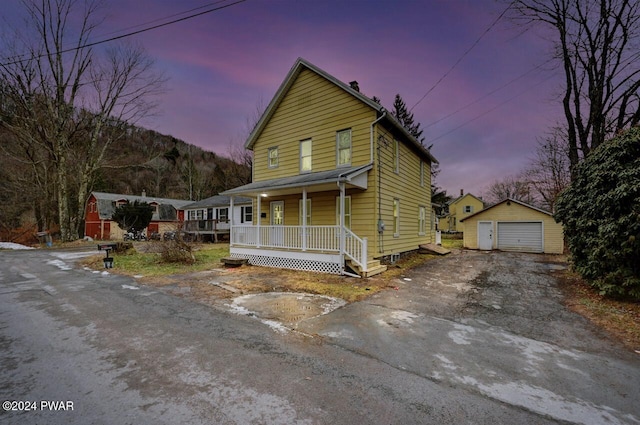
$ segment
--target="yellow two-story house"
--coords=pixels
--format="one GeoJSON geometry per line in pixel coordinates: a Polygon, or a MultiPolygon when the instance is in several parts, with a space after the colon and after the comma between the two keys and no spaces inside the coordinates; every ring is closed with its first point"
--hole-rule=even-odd
{"type": "Polygon", "coordinates": [[[247,258],[251,264],[349,275],[370,276],[386,269],[379,261],[384,258],[395,259],[402,253],[418,249],[419,245],[433,242],[435,232],[434,217],[431,206],[431,166],[436,160],[427,149],[411,136],[385,108],[360,92],[356,81],[347,85],[304,59],[297,59],[247,140],[245,147],[253,151],[253,174],[252,183],[226,191],[223,195],[253,197],[255,212],[250,223],[231,222],[230,256],[247,258]]]}
{"type": "Polygon", "coordinates": [[[448,204],[448,214],[443,218],[439,220],[439,230],[454,232],[464,232],[464,223],[461,223],[463,219],[484,209],[484,204],[483,200],[469,193],[465,194],[462,190],[460,196],[448,204]]]}

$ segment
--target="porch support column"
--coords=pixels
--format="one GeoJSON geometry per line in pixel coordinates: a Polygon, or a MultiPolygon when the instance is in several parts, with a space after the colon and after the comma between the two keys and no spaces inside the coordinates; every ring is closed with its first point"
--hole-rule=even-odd
{"type": "Polygon", "coordinates": [[[340,181],[339,185],[340,191],[340,254],[344,256],[346,244],[345,221],[345,183],[340,181]]]}
{"type": "Polygon", "coordinates": [[[230,246],[233,246],[234,240],[234,223],[233,219],[234,215],[234,196],[230,197],[229,227],[229,231],[230,233],[229,238],[230,246]]]}
{"type": "Polygon", "coordinates": [[[302,251],[307,251],[307,227],[306,229],[307,223],[307,213],[306,209],[307,197],[307,192],[306,187],[303,187],[302,196],[302,235],[301,233],[302,241],[302,251]]]}
{"type": "Polygon", "coordinates": [[[261,233],[260,229],[261,219],[261,196],[259,193],[257,196],[257,216],[256,233],[257,231],[256,238],[256,247],[259,248],[261,247],[261,236],[260,238],[261,233]]]}

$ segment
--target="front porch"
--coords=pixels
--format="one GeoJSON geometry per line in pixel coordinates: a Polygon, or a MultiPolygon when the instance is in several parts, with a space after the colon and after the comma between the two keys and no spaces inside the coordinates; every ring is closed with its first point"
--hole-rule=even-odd
{"type": "Polygon", "coordinates": [[[253,225],[232,226],[230,238],[230,256],[237,258],[247,258],[250,264],[256,265],[335,274],[351,274],[356,273],[361,276],[371,276],[374,271],[381,272],[387,268],[374,261],[367,261],[368,243],[367,238],[360,238],[347,228],[338,226],[297,226],[271,225],[267,226],[253,225]],[[347,271],[348,265],[352,272],[347,271]]]}
{"type": "MultiPolygon", "coordinates": [[[[352,228],[351,196],[365,194],[368,184],[368,172],[373,167],[369,164],[364,166],[311,173],[257,182],[224,192],[230,196],[232,208],[235,194],[254,198],[255,213],[249,223],[239,223],[232,219],[230,234],[230,256],[247,258],[251,264],[292,269],[358,276],[368,276],[387,269],[372,258],[367,238],[359,236],[352,228]]],[[[359,231],[370,237],[366,232],[372,225],[367,223],[368,219],[360,221],[359,231]]]]}

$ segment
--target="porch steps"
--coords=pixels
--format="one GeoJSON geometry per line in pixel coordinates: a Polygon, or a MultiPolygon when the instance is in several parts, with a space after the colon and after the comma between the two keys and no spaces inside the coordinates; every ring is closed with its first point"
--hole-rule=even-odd
{"type": "Polygon", "coordinates": [[[367,272],[363,271],[361,267],[350,260],[347,260],[347,265],[362,277],[371,277],[378,274],[382,273],[387,270],[387,266],[381,264],[379,260],[374,260],[368,261],[367,266],[367,272]]]}

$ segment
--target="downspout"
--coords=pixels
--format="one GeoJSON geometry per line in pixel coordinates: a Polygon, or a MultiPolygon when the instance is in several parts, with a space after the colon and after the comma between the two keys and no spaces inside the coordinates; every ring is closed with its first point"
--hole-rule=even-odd
{"type": "MultiPolygon", "coordinates": [[[[381,107],[382,115],[371,123],[370,128],[370,162],[373,166],[374,162],[374,128],[376,124],[386,117],[387,113],[386,109],[382,108],[381,107]]],[[[378,153],[378,185],[379,189],[376,195],[378,199],[379,209],[381,209],[381,193],[380,180],[381,176],[380,169],[380,153],[378,153]]],[[[382,236],[379,232],[379,239],[378,244],[380,248],[382,241],[382,236]]],[[[381,220],[381,214],[379,210],[378,217],[379,224],[381,220]]],[[[381,250],[381,248],[378,249],[381,250]]]]}

